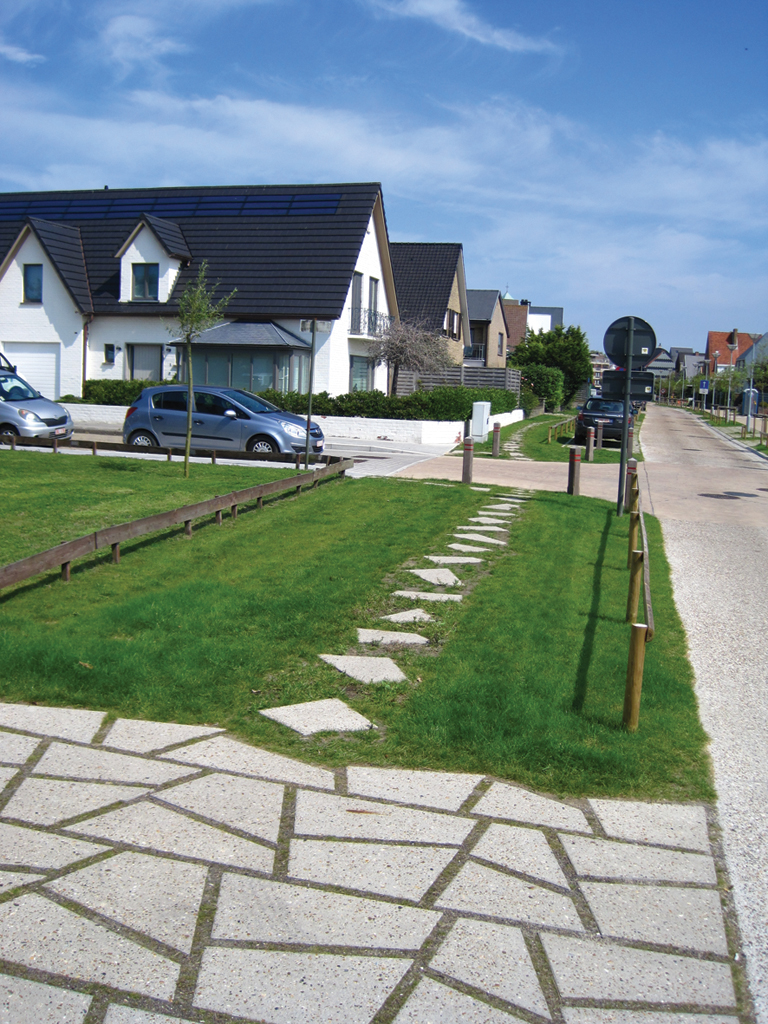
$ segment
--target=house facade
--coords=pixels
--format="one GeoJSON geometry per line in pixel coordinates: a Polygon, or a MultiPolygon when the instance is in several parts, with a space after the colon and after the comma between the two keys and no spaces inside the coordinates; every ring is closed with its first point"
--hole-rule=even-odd
{"type": "Polygon", "coordinates": [[[469,308],[470,330],[470,343],[464,348],[464,366],[481,366],[494,368],[506,366],[508,333],[501,294],[498,290],[470,289],[467,293],[469,308]]]}
{"type": "Polygon", "coordinates": [[[25,378],[48,397],[81,396],[85,379],[185,379],[186,366],[178,351],[174,320],[180,295],[205,261],[216,300],[234,291],[223,324],[202,336],[194,345],[193,369],[195,381],[258,390],[308,390],[313,319],[324,328],[317,334],[314,390],[338,394],[357,389],[386,388],[386,367],[373,365],[368,355],[370,341],[398,312],[381,187],[378,183],[330,185],[137,189],[0,195],[0,349],[25,378]]]}

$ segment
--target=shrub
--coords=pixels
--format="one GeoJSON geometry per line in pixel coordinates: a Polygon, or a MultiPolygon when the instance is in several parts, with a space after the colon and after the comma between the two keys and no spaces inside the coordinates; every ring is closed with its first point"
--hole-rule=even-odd
{"type": "Polygon", "coordinates": [[[564,402],[564,374],[559,368],[538,364],[531,364],[523,367],[521,371],[523,387],[531,390],[544,403],[548,411],[553,411],[564,402]]]}
{"type": "MultiPolygon", "coordinates": [[[[407,396],[387,396],[378,391],[348,393],[331,398],[326,391],[313,396],[313,415],[326,415],[373,418],[456,421],[470,419],[473,402],[490,400],[492,414],[511,411],[517,407],[517,394],[501,389],[480,389],[444,386],[430,391],[418,390],[407,396]]],[[[304,415],[307,411],[307,396],[292,392],[282,394],[271,389],[259,393],[260,395],[286,411],[304,415]]]]}
{"type": "Polygon", "coordinates": [[[175,384],[177,381],[169,381],[159,382],[144,380],[87,380],[84,385],[83,394],[84,401],[92,404],[103,405],[130,406],[145,388],[157,386],[161,384],[175,384]]]}

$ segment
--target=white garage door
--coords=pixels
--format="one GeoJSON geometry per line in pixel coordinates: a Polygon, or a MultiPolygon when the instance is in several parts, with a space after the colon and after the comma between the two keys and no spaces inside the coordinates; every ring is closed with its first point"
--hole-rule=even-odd
{"type": "Polygon", "coordinates": [[[4,353],[11,364],[17,366],[17,373],[45,397],[51,399],[60,398],[59,385],[59,364],[60,346],[56,343],[37,343],[3,342],[4,353]]]}

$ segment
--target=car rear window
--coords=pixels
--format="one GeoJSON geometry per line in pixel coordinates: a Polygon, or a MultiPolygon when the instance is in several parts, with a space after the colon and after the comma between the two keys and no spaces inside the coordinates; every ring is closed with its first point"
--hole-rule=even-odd
{"type": "Polygon", "coordinates": [[[623,403],[616,401],[597,400],[591,399],[586,403],[585,410],[591,412],[599,412],[617,414],[623,414],[623,403]]]}
{"type": "Polygon", "coordinates": [[[186,411],[187,407],[187,392],[178,390],[169,392],[160,393],[153,396],[153,407],[167,410],[186,411]]]}

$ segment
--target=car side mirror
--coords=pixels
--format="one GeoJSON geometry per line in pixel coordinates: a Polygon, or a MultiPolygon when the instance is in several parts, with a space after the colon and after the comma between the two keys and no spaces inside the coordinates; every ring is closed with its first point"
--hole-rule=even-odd
{"type": "Polygon", "coordinates": [[[225,416],[230,418],[231,419],[237,418],[237,414],[235,410],[231,409],[227,409],[224,413],[225,416]]]}

